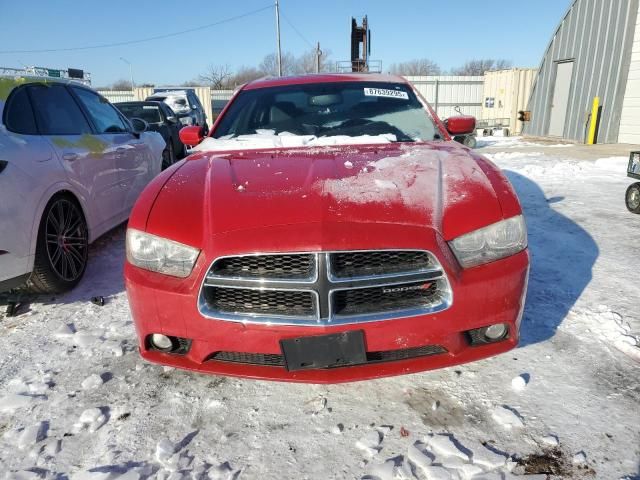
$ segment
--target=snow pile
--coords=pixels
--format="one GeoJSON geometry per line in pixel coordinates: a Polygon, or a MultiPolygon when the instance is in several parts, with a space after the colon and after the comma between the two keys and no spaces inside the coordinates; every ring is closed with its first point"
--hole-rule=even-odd
{"type": "Polygon", "coordinates": [[[81,385],[84,390],[94,389],[97,388],[103,384],[103,380],[102,377],[94,373],[82,381],[81,385]]]}
{"type": "Polygon", "coordinates": [[[523,374],[515,377],[511,380],[511,384],[512,388],[516,391],[522,391],[527,387],[528,381],[528,376],[527,374],[523,374]]]}
{"type": "Polygon", "coordinates": [[[407,447],[406,455],[395,457],[382,463],[373,463],[369,470],[369,476],[362,478],[377,478],[382,480],[413,479],[419,478],[453,480],[461,479],[482,478],[511,478],[510,473],[515,470],[516,463],[509,460],[509,455],[500,452],[486,445],[476,444],[471,448],[459,441],[454,435],[447,433],[426,435],[421,440],[415,441],[407,447]]]}
{"type": "Polygon", "coordinates": [[[514,409],[507,406],[496,406],[491,412],[491,416],[498,424],[502,425],[505,429],[520,428],[524,426],[524,423],[519,413],[514,409]]]}
{"type": "Polygon", "coordinates": [[[10,394],[0,398],[0,412],[12,412],[18,409],[24,408],[28,406],[36,400],[37,398],[29,395],[17,394],[10,394]]]}
{"type": "Polygon", "coordinates": [[[604,339],[621,351],[640,362],[640,334],[633,333],[629,321],[624,318],[620,313],[613,311],[606,305],[599,305],[594,308],[577,309],[570,312],[569,317],[576,325],[597,332],[599,338],[604,339]]]}
{"type": "Polygon", "coordinates": [[[241,135],[234,137],[225,137],[217,138],[207,137],[191,151],[222,151],[301,147],[316,147],[342,145],[381,144],[396,142],[396,136],[392,134],[383,134],[374,136],[368,135],[363,135],[355,137],[345,135],[320,137],[313,135],[297,135],[287,132],[276,134],[274,130],[265,129],[259,130],[254,134],[241,135]]]}
{"type": "Polygon", "coordinates": [[[559,440],[557,436],[552,434],[550,434],[541,438],[541,442],[546,445],[550,447],[555,447],[559,445],[559,440]]]}
{"type": "Polygon", "coordinates": [[[377,454],[381,448],[380,445],[383,439],[383,435],[378,430],[372,430],[359,439],[356,443],[356,447],[364,452],[369,456],[373,456],[377,454]]]}
{"type": "Polygon", "coordinates": [[[95,432],[103,426],[107,421],[107,417],[100,408],[90,408],[83,411],[74,427],[77,432],[86,429],[91,433],[95,432]]]}

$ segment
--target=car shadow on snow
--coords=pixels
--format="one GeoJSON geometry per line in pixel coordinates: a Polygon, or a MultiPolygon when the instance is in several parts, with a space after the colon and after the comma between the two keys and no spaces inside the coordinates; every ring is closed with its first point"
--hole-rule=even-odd
{"type": "Polygon", "coordinates": [[[520,347],[544,341],[554,336],[557,329],[592,279],[592,269],[599,255],[599,249],[591,235],[574,221],[554,209],[553,205],[561,205],[564,197],[547,198],[538,184],[521,174],[506,170],[504,171],[516,190],[522,204],[528,228],[531,259],[531,266],[527,298],[521,328],[520,347]]]}
{"type": "Polygon", "coordinates": [[[103,296],[107,304],[110,298],[124,291],[123,269],[125,260],[125,241],[126,223],[109,231],[96,240],[89,248],[89,257],[86,271],[80,283],[72,290],[58,297],[56,303],[68,303],[85,300],[89,302],[91,297],[103,296]]]}

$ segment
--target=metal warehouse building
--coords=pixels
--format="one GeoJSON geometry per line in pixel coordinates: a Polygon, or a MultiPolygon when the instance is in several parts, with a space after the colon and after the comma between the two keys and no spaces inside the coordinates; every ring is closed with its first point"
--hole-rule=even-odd
{"type": "Polygon", "coordinates": [[[529,101],[531,120],[523,129],[526,135],[557,137],[584,143],[588,137],[594,97],[599,97],[600,109],[596,140],[600,143],[640,143],[640,20],[637,0],[574,0],[560,23],[544,55],[529,101]]]}

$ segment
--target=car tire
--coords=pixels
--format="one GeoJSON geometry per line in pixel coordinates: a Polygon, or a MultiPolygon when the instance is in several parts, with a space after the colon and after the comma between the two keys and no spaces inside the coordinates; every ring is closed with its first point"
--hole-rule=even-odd
{"type": "Polygon", "coordinates": [[[172,138],[167,143],[167,147],[163,150],[162,155],[162,170],[166,169],[173,164],[176,160],[176,155],[174,150],[172,138]]]}
{"type": "Polygon", "coordinates": [[[472,135],[469,135],[464,138],[463,144],[468,147],[472,149],[476,147],[477,143],[476,137],[472,135]]]}
{"type": "Polygon", "coordinates": [[[640,181],[639,183],[635,183],[629,186],[627,190],[626,189],[625,200],[626,206],[629,211],[636,214],[640,214],[640,181]]]}
{"type": "Polygon", "coordinates": [[[27,283],[27,288],[31,293],[46,294],[58,294],[72,289],[79,283],[86,269],[88,258],[88,230],[85,217],[76,200],[71,195],[55,195],[44,209],[39,228],[36,249],[33,272],[27,283]]]}

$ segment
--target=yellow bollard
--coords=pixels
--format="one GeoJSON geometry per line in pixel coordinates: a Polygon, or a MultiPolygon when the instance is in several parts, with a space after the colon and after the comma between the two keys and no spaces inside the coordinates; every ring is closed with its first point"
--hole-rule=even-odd
{"type": "Polygon", "coordinates": [[[595,140],[596,130],[598,119],[600,101],[600,97],[594,97],[592,109],[590,125],[587,144],[589,145],[593,145],[595,140]]]}

